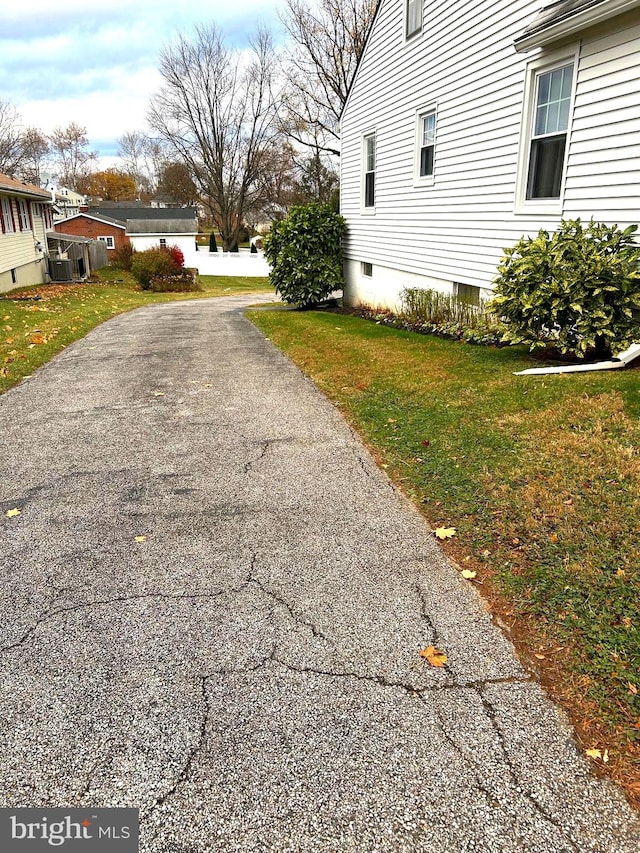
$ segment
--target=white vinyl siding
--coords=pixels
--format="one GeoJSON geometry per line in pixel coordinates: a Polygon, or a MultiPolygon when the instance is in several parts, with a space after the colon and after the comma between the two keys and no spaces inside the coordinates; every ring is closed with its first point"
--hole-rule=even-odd
{"type": "MultiPolygon", "coordinates": [[[[525,198],[529,148],[521,143],[527,131],[523,126],[525,87],[532,56],[516,54],[513,43],[541,8],[538,0],[479,0],[474,5],[461,0],[433,0],[425,5],[423,37],[404,42],[405,18],[400,0],[382,0],[342,118],[341,211],[349,223],[344,255],[358,273],[363,259],[377,268],[371,287],[381,287],[389,272],[408,281],[425,274],[439,281],[490,289],[504,248],[514,244],[524,233],[534,234],[541,228],[555,229],[561,216],[594,218],[623,226],[637,221],[640,195],[640,171],[637,154],[640,141],[636,94],[640,85],[640,13],[638,25],[608,36],[582,38],[575,73],[563,192],[552,210],[539,208],[535,201],[517,209],[516,183],[520,168],[525,178],[521,198],[525,198]],[[418,118],[433,104],[437,105],[435,168],[438,180],[421,186],[417,164],[418,118]],[[362,206],[363,187],[362,131],[376,128],[375,216],[366,216],[362,206]]],[[[578,37],[558,61],[565,65],[575,60],[578,37]]]]}

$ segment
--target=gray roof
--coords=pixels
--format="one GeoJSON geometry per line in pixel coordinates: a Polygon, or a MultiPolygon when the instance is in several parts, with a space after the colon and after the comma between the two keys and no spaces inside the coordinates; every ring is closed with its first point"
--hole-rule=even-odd
{"type": "Polygon", "coordinates": [[[195,216],[188,220],[184,219],[128,219],[126,225],[127,234],[193,234],[197,233],[197,222],[195,216]]]}
{"type": "Polygon", "coordinates": [[[519,41],[535,34],[573,16],[603,4],[607,0],[556,0],[558,1],[542,8],[537,15],[516,41],[519,41]]]}
{"type": "Polygon", "coordinates": [[[181,208],[161,208],[139,207],[134,206],[128,207],[115,207],[103,206],[105,207],[91,208],[87,212],[90,215],[112,218],[122,223],[132,219],[135,220],[193,220],[196,216],[196,209],[193,207],[181,208]]]}

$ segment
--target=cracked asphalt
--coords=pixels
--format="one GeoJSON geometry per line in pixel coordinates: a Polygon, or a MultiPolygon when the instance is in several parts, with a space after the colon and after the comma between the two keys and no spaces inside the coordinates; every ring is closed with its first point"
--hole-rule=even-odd
{"type": "Polygon", "coordinates": [[[519,663],[509,642],[492,623],[477,595],[443,556],[421,517],[393,488],[333,406],[245,319],[240,311],[256,296],[156,305],[115,318],[73,345],[30,379],[0,398],[0,806],[132,806],[141,809],[141,852],[196,853],[203,851],[427,851],[437,853],[509,851],[638,853],[640,822],[612,784],[595,778],[575,747],[570,726],[519,663]],[[434,670],[417,653],[431,643],[447,651],[449,666],[434,670]]]}

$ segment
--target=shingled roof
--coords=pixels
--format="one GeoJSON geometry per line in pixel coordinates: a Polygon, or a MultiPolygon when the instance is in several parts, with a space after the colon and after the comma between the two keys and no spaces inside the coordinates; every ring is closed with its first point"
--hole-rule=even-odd
{"type": "Polygon", "coordinates": [[[142,234],[196,234],[198,229],[195,214],[190,220],[182,219],[128,219],[126,225],[126,233],[131,235],[142,234]]]}
{"type": "Polygon", "coordinates": [[[626,11],[640,6],[640,0],[559,0],[542,8],[520,36],[515,39],[516,49],[521,52],[540,46],[556,38],[560,38],[613,17],[626,11]]]}
{"type": "Polygon", "coordinates": [[[20,195],[30,197],[36,197],[43,200],[52,201],[52,197],[50,192],[34,185],[12,178],[0,172],[0,191],[9,192],[16,195],[20,195]]]}

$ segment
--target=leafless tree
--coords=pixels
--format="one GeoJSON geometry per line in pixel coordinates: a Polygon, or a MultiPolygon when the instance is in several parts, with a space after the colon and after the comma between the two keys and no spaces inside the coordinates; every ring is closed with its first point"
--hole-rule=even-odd
{"type": "Polygon", "coordinates": [[[259,30],[251,42],[251,50],[245,53],[227,48],[214,23],[196,27],[192,40],[183,35],[162,51],[159,70],[164,80],[164,86],[151,102],[148,118],[151,128],[166,141],[173,157],[187,165],[202,199],[210,208],[212,216],[222,235],[224,250],[236,244],[245,213],[259,189],[260,173],[271,145],[277,133],[277,111],[273,90],[276,56],[271,37],[265,30],[259,30]]]}
{"type": "Polygon", "coordinates": [[[56,128],[49,138],[52,156],[57,169],[60,182],[70,188],[76,190],[83,178],[85,178],[97,161],[97,154],[88,150],[89,142],[86,129],[72,122],[65,128],[56,128]]]}
{"type": "Polygon", "coordinates": [[[136,182],[139,197],[151,198],[156,192],[160,175],[167,158],[165,147],[160,140],[156,139],[141,131],[128,131],[118,138],[118,156],[123,160],[123,168],[136,182]]]}
{"type": "Polygon", "coordinates": [[[41,173],[50,151],[49,143],[45,134],[36,127],[28,127],[21,133],[22,162],[20,168],[21,177],[26,181],[37,186],[41,186],[42,180],[41,173]]]}
{"type": "Polygon", "coordinates": [[[20,122],[20,117],[14,106],[8,101],[0,100],[0,172],[13,177],[18,173],[23,159],[23,150],[21,140],[22,136],[20,122]]]}
{"type": "Polygon", "coordinates": [[[287,84],[283,125],[290,138],[307,146],[317,153],[323,151],[339,156],[339,120],[378,4],[377,0],[318,0],[313,6],[304,0],[286,0],[281,19],[292,41],[288,56],[287,84]]]}

